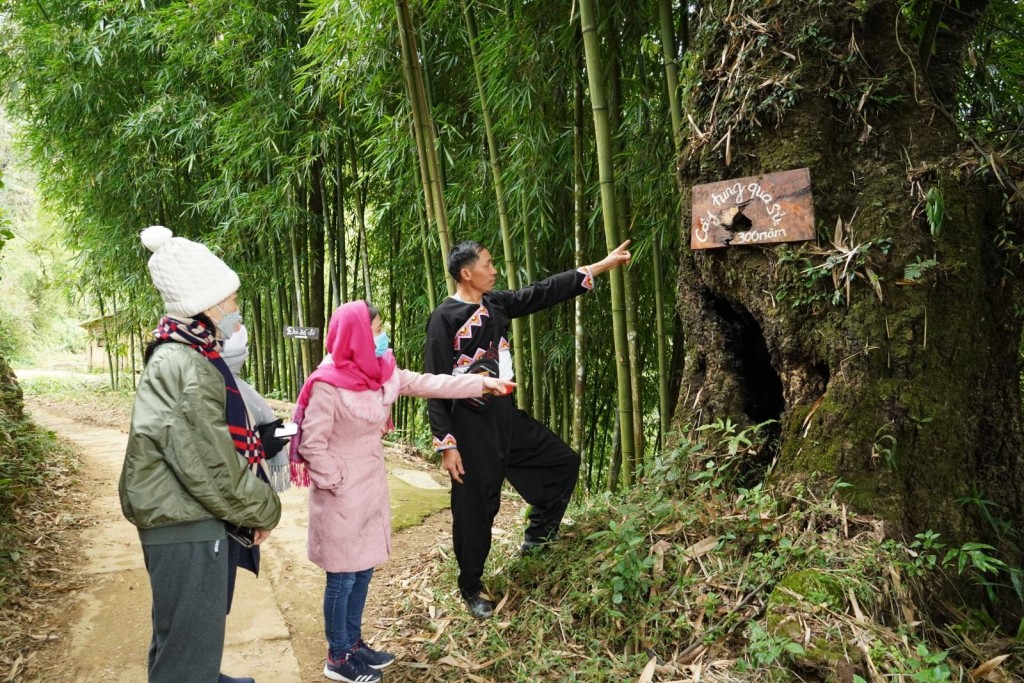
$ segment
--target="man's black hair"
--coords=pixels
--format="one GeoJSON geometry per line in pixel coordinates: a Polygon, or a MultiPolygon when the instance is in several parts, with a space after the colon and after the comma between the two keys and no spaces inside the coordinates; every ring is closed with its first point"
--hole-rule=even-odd
{"type": "Polygon", "coordinates": [[[367,307],[371,324],[379,314],[379,309],[368,301],[364,299],[363,300],[367,307]]]}
{"type": "Polygon", "coordinates": [[[457,284],[460,280],[460,273],[462,268],[470,267],[479,259],[479,254],[485,247],[478,242],[471,240],[465,240],[455,245],[449,253],[447,263],[448,271],[457,284]]]}

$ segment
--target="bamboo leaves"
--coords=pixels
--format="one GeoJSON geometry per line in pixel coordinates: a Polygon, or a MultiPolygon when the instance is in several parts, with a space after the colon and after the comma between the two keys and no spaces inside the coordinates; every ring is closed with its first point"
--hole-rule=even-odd
{"type": "MultiPolygon", "coordinates": [[[[138,229],[155,222],[210,245],[242,274],[243,313],[252,332],[254,377],[260,389],[289,399],[321,351],[280,338],[285,325],[321,325],[335,305],[354,296],[369,297],[387,313],[401,364],[419,368],[424,319],[444,290],[438,283],[453,234],[502,248],[508,287],[524,284],[526,269],[536,278],[589,262],[617,238],[596,229],[609,167],[634,219],[624,217],[639,249],[648,254],[653,238],[668,251],[678,204],[672,178],[672,135],[661,65],[651,61],[649,32],[658,23],[655,8],[616,9],[617,60],[621,73],[615,142],[596,155],[595,120],[577,113],[586,96],[579,24],[566,24],[564,8],[547,3],[510,4],[502,8],[459,0],[370,0],[354,3],[248,0],[226,3],[210,0],[154,6],[39,0],[45,15],[27,3],[5,8],[0,73],[12,85],[5,102],[27,122],[28,142],[47,199],[64,219],[66,242],[79,257],[83,288],[112,305],[136,328],[148,326],[160,311],[137,239],[138,229]]],[[[533,408],[586,455],[591,486],[607,485],[616,411],[608,408],[608,394],[614,390],[616,320],[625,314],[619,274],[614,275],[614,306],[581,300],[578,317],[566,307],[534,315],[531,331],[513,330],[521,401],[530,395],[533,408]]],[[[670,292],[659,288],[672,275],[647,261],[637,265],[632,317],[637,325],[671,307],[670,292]]],[[[630,402],[654,406],[655,363],[645,363],[665,333],[659,314],[659,334],[636,334],[627,387],[642,374],[630,402]]],[[[622,443],[631,465],[644,463],[634,445],[655,420],[667,420],[666,400],[656,414],[621,415],[633,438],[622,443]]],[[[403,428],[424,424],[415,403],[399,409],[403,428]]],[[[615,207],[602,201],[606,218],[616,218],[615,207]]]]}

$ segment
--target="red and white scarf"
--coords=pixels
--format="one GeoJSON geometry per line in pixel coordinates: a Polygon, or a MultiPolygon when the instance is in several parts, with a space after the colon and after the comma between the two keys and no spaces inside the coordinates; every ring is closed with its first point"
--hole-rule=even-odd
{"type": "Polygon", "coordinates": [[[246,407],[233,375],[220,354],[221,342],[201,321],[188,318],[176,318],[166,315],[160,322],[153,335],[159,342],[174,342],[188,345],[206,358],[224,377],[226,392],[226,423],[237,453],[247,462],[249,469],[263,479],[267,478],[259,464],[265,459],[264,449],[258,434],[252,429],[246,407]]]}

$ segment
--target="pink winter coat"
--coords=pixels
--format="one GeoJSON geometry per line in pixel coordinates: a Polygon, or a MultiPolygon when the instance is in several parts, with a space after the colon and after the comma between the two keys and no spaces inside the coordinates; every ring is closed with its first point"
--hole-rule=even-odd
{"type": "Polygon", "coordinates": [[[388,560],[391,549],[391,520],[389,495],[381,435],[392,405],[400,395],[428,398],[464,398],[480,396],[483,392],[483,376],[473,374],[454,376],[423,374],[397,368],[380,390],[353,391],[315,381],[305,413],[299,452],[306,461],[310,478],[308,534],[308,558],[327,572],[354,572],[374,567],[388,560]]]}

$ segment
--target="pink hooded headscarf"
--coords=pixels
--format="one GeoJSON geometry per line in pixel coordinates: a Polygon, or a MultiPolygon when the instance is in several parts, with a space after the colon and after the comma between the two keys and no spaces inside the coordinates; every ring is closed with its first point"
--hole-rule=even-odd
{"type": "Polygon", "coordinates": [[[319,382],[354,391],[378,390],[391,378],[396,366],[392,351],[388,350],[383,356],[377,358],[368,307],[363,300],[343,304],[332,314],[326,339],[326,349],[330,355],[306,380],[297,399],[293,420],[298,426],[298,431],[291,439],[290,450],[291,479],[298,486],[305,487],[309,485],[309,476],[299,450],[302,434],[301,426],[314,383],[319,382]]]}

